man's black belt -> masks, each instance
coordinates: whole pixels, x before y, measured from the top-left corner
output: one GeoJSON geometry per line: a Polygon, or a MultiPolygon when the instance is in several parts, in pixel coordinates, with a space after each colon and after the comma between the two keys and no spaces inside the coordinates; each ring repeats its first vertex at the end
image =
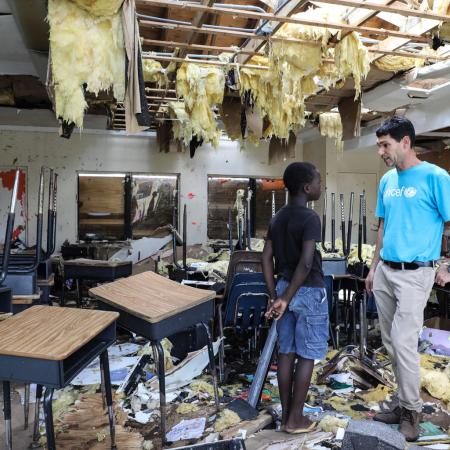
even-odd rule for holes
{"type": "Polygon", "coordinates": [[[422,267],[435,267],[437,261],[433,261],[435,260],[422,262],[423,261],[407,262],[395,262],[391,261],[383,260],[384,264],[385,264],[393,269],[400,270],[415,270],[422,267]]]}

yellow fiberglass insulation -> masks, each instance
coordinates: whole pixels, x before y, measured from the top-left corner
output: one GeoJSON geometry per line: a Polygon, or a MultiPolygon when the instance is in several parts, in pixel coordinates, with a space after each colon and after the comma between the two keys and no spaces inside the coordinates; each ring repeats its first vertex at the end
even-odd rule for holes
{"type": "Polygon", "coordinates": [[[184,102],[178,102],[172,101],[168,103],[169,113],[171,118],[177,120],[173,120],[172,124],[172,128],[173,134],[175,139],[183,142],[188,145],[192,137],[192,125],[188,114],[185,109],[185,105],[184,102]]]}
{"type": "Polygon", "coordinates": [[[355,99],[361,94],[361,83],[362,79],[365,79],[370,69],[370,63],[368,51],[359,38],[359,34],[355,32],[352,32],[346,36],[335,46],[335,61],[340,77],[345,78],[353,76],[355,87],[355,99]]]}
{"type": "MultiPolygon", "coordinates": [[[[273,135],[283,139],[288,139],[290,130],[296,125],[303,125],[305,122],[303,96],[300,95],[301,87],[301,78],[296,86],[296,93],[299,95],[288,95],[281,79],[275,70],[264,70],[249,68],[239,68],[240,86],[240,92],[242,97],[247,92],[251,92],[252,97],[257,107],[261,112],[269,121],[271,125],[270,129],[273,135]]],[[[249,61],[249,65],[269,66],[268,58],[261,56],[253,56],[249,61]]]]}
{"type": "Polygon", "coordinates": [[[166,74],[165,70],[162,66],[161,63],[153,59],[143,59],[142,64],[144,79],[147,82],[157,83],[160,87],[166,85],[168,80],[166,74]]]}
{"type": "Polygon", "coordinates": [[[343,143],[342,139],[343,135],[343,130],[341,118],[340,113],[328,112],[319,115],[319,127],[321,135],[324,136],[335,139],[335,143],[338,154],[343,152],[343,143]]]}
{"type": "MultiPolygon", "coordinates": [[[[222,103],[223,99],[225,83],[225,78],[224,71],[220,68],[192,63],[183,63],[177,71],[176,82],[176,89],[178,97],[182,97],[185,102],[185,109],[189,117],[193,136],[197,136],[198,139],[203,139],[204,143],[211,143],[217,148],[220,136],[220,132],[215,119],[215,115],[212,108],[216,105],[222,103]]],[[[188,146],[190,139],[184,139],[184,143],[188,146]]]]}
{"type": "Polygon", "coordinates": [[[384,71],[395,72],[409,70],[415,67],[418,67],[423,65],[425,61],[424,59],[411,58],[393,55],[386,55],[381,58],[375,61],[374,63],[377,68],[384,71]]]}
{"type": "Polygon", "coordinates": [[[123,0],[70,0],[81,8],[85,10],[90,14],[97,16],[106,16],[116,14],[122,5],[123,0]]]}
{"type": "Polygon", "coordinates": [[[55,94],[55,108],[57,116],[74,123],[81,128],[83,124],[83,117],[87,104],[84,97],[83,85],[86,84],[86,90],[96,95],[102,90],[113,88],[114,97],[119,101],[123,101],[125,90],[125,55],[122,25],[120,13],[103,17],[93,16],[69,0],[49,0],[48,7],[48,19],[50,26],[50,40],[53,78],[55,94]]]}
{"type": "Polygon", "coordinates": [[[450,0],[434,0],[432,9],[436,14],[445,15],[447,14],[448,9],[450,5],[450,0]]]}
{"type": "Polygon", "coordinates": [[[450,403],[450,374],[449,370],[442,372],[439,370],[428,370],[421,367],[420,371],[421,375],[421,387],[427,390],[430,395],[447,403],[450,403]]]}

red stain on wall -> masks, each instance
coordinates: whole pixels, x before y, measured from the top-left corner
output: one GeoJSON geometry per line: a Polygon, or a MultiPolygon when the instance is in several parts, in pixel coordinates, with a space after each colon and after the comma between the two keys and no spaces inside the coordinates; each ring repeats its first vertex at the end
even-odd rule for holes
{"type": "MultiPolygon", "coordinates": [[[[2,187],[12,191],[14,184],[16,170],[12,169],[7,171],[0,171],[0,178],[2,183],[2,187]]],[[[17,197],[17,200],[21,202],[24,200],[25,190],[25,172],[20,171],[17,197]]]]}
{"type": "MultiPolygon", "coordinates": [[[[11,191],[13,190],[15,178],[16,170],[12,169],[10,170],[0,171],[0,178],[2,185],[2,187],[11,191]]],[[[17,201],[23,205],[25,198],[25,185],[26,179],[24,171],[20,170],[18,189],[17,196],[17,201]]],[[[18,225],[20,226],[16,226],[13,232],[13,240],[17,239],[21,235],[24,230],[23,226],[18,225]]],[[[23,209],[20,213],[22,217],[25,217],[23,209]]],[[[16,211],[17,214],[17,208],[16,211]]]]}

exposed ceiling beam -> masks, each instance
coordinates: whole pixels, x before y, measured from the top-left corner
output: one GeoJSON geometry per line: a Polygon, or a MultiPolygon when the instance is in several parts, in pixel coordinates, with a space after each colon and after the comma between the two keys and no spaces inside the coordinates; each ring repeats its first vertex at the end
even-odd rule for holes
{"type": "MultiPolygon", "coordinates": [[[[194,44],[190,45],[185,43],[170,41],[161,41],[149,39],[144,39],[143,43],[147,45],[163,47],[168,47],[177,48],[177,47],[195,50],[206,50],[213,51],[217,53],[224,53],[243,54],[252,56],[255,55],[265,56],[265,52],[254,52],[246,50],[238,50],[233,47],[223,47],[207,45],[198,45],[194,44]]],[[[393,51],[371,50],[371,47],[368,47],[368,51],[374,53],[421,59],[428,59],[438,61],[444,61],[449,59],[447,57],[437,56],[432,56],[424,54],[402,51],[393,51]]],[[[329,47],[334,47],[334,43],[329,43],[329,47]]],[[[311,43],[310,41],[305,41],[299,40],[300,42],[311,43]]],[[[152,58],[152,56],[148,56],[148,58],[152,58]]]]}
{"type": "Polygon", "coordinates": [[[406,6],[402,7],[382,5],[375,3],[362,1],[348,0],[315,0],[316,3],[321,3],[337,5],[356,8],[368,9],[370,10],[398,14],[409,17],[416,17],[441,21],[450,21],[450,16],[446,15],[442,15],[427,11],[420,11],[406,6]]]}
{"type": "MultiPolygon", "coordinates": [[[[308,0],[291,0],[286,2],[282,7],[275,11],[275,14],[283,16],[290,16],[300,10],[306,5],[308,4],[308,0]]],[[[258,41],[249,39],[241,46],[241,50],[250,51],[256,52],[262,49],[265,44],[263,41],[258,41]]],[[[237,57],[237,63],[244,64],[250,59],[250,55],[242,53],[237,57]]],[[[282,25],[282,23],[276,21],[272,26],[272,36],[282,25]]]]}
{"type": "Polygon", "coordinates": [[[218,7],[211,7],[198,4],[192,4],[184,1],[140,0],[141,2],[155,6],[164,6],[172,8],[197,11],[210,13],[227,15],[257,19],[263,20],[276,21],[283,23],[289,23],[301,25],[306,25],[314,27],[327,27],[325,28],[347,31],[355,31],[368,34],[382,36],[400,38],[422,42],[428,42],[429,39],[419,34],[408,33],[392,30],[362,26],[356,26],[335,22],[331,22],[292,17],[269,13],[262,13],[236,9],[226,9],[218,7]]]}

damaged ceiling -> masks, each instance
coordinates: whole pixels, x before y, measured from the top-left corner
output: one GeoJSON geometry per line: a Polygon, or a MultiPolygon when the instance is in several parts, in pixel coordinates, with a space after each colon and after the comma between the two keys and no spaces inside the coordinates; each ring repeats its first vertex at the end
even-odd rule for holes
{"type": "MultiPolygon", "coordinates": [[[[432,89],[446,87],[448,72],[434,77],[431,70],[423,79],[415,79],[419,70],[409,68],[417,62],[425,63],[427,69],[439,65],[446,67],[449,47],[437,38],[438,26],[447,19],[448,1],[436,0],[416,9],[412,8],[409,1],[376,0],[362,3],[351,0],[330,0],[316,1],[292,0],[277,6],[274,1],[238,0],[219,2],[204,0],[199,2],[146,0],[137,0],[136,5],[144,62],[157,61],[167,73],[165,83],[155,80],[146,82],[147,101],[153,121],[152,129],[160,129],[162,124],[168,124],[175,128],[185,124],[167,107],[170,102],[182,100],[177,92],[175,72],[169,73],[169,68],[186,60],[200,66],[221,69],[225,66],[226,84],[223,103],[246,103],[243,96],[236,87],[236,80],[229,80],[231,72],[237,73],[237,85],[240,70],[254,67],[254,57],[265,57],[276,43],[302,40],[283,36],[280,32],[287,22],[293,26],[307,26],[316,30],[323,30],[325,25],[330,32],[324,47],[334,50],[351,32],[357,32],[370,60],[370,68],[366,78],[361,80],[362,103],[353,100],[355,93],[354,77],[350,76],[326,90],[317,78],[315,91],[306,97],[304,103],[305,122],[300,123],[307,128],[318,126],[320,113],[332,111],[341,113],[344,139],[357,136],[361,128],[369,127],[397,109],[427,100],[432,89]],[[315,7],[316,19],[305,19],[299,14],[315,7]],[[379,95],[377,90],[387,86],[396,88],[395,94],[379,95]],[[409,62],[403,67],[398,61],[398,56],[409,62]],[[433,46],[438,47],[436,53],[429,50],[433,46]],[[328,17],[327,22],[321,22],[320,17],[328,17]],[[386,64],[376,63],[384,57],[386,64]],[[397,57],[397,65],[389,65],[397,57]],[[220,56],[228,53],[226,61],[220,56]]],[[[48,56],[48,26],[46,20],[46,2],[37,2],[33,11],[29,10],[25,1],[9,2],[0,0],[1,37],[9,44],[0,48],[0,106],[14,108],[52,108],[45,85],[48,56]]],[[[88,113],[106,117],[106,127],[115,130],[125,130],[125,116],[122,104],[116,105],[111,91],[87,96],[88,113]]],[[[218,133],[224,133],[222,101],[207,105],[212,115],[218,118],[218,133]]],[[[440,135],[427,135],[426,141],[442,140],[440,135]]],[[[268,129],[268,124],[266,119],[262,127],[268,129]]],[[[305,128],[297,127],[301,135],[305,128]]]]}

